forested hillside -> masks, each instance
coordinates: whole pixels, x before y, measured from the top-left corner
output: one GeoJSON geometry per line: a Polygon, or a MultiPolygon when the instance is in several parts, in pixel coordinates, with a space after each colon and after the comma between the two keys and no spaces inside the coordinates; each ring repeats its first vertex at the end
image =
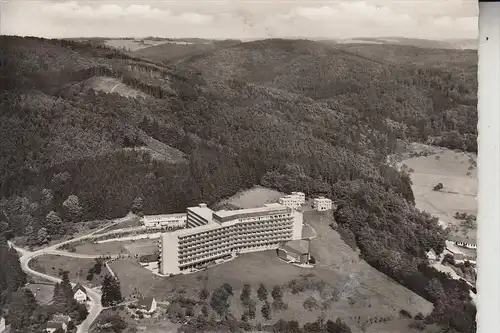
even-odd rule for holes
{"type": "Polygon", "coordinates": [[[0,120],[0,164],[1,200],[0,231],[8,237],[26,236],[28,244],[39,245],[72,230],[73,221],[118,217],[127,214],[135,198],[143,198],[143,211],[148,214],[183,211],[187,205],[203,202],[211,204],[258,183],[283,191],[304,190],[308,195],[327,194],[339,203],[336,221],[350,231],[368,263],[435,303],[437,293],[446,294],[428,320],[464,333],[474,331],[475,308],[470,302],[468,286],[439,274],[425,265],[425,252],[431,248],[442,252],[445,236],[435,219],[415,209],[409,176],[385,165],[386,156],[394,152],[399,140],[433,141],[445,146],[476,151],[476,79],[468,68],[458,72],[425,64],[414,66],[404,62],[387,62],[343,49],[310,41],[272,40],[238,44],[198,54],[169,67],[149,60],[132,57],[98,44],[30,38],[2,37],[1,74],[3,84],[0,120]],[[94,91],[85,82],[89,75],[114,77],[151,97],[135,99],[94,91]],[[130,149],[144,146],[147,136],[188,154],[187,164],[177,164],[154,160],[148,152],[130,149]]]}

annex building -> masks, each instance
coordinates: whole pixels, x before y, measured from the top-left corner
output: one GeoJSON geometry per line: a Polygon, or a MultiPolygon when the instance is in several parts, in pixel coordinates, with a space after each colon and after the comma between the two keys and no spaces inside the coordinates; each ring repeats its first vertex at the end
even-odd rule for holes
{"type": "Polygon", "coordinates": [[[278,202],[283,205],[290,208],[297,209],[302,206],[305,202],[305,194],[301,192],[292,192],[291,194],[280,198],[278,202]]]}
{"type": "Polygon", "coordinates": [[[186,228],[172,232],[162,234],[160,241],[160,258],[159,267],[160,275],[176,274],[204,268],[220,260],[224,260],[240,253],[253,252],[278,248],[282,242],[301,238],[303,222],[302,213],[278,203],[271,203],[258,208],[234,210],[229,211],[225,210],[213,211],[204,204],[194,207],[187,208],[187,219],[186,228]]]}
{"type": "Polygon", "coordinates": [[[315,198],[313,202],[313,209],[317,211],[327,211],[332,209],[332,200],[324,197],[317,197],[319,198],[315,198]]]}
{"type": "Polygon", "coordinates": [[[161,228],[174,229],[183,228],[186,226],[187,218],[187,213],[180,213],[176,214],[170,214],[143,216],[142,221],[145,227],[152,228],[161,228]]]}

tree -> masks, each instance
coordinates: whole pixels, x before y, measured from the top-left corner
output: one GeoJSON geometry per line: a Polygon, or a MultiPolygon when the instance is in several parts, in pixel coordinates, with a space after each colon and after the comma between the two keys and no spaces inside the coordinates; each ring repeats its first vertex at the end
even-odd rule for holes
{"type": "Polygon", "coordinates": [[[348,326],[342,321],[338,318],[337,318],[335,322],[334,322],[330,320],[327,321],[325,327],[327,332],[330,333],[351,333],[351,330],[349,326],[348,326]]]}
{"type": "Polygon", "coordinates": [[[62,221],[58,214],[54,211],[50,211],[46,216],[45,221],[46,225],[45,223],[47,229],[51,235],[59,235],[64,234],[65,230],[64,230],[62,221]]]}
{"type": "Polygon", "coordinates": [[[46,244],[50,241],[50,237],[47,228],[43,227],[39,229],[37,233],[36,242],[38,245],[42,245],[46,244]]]}
{"type": "Polygon", "coordinates": [[[439,191],[444,188],[443,184],[442,183],[438,183],[438,184],[434,186],[433,190],[435,191],[439,191]]]}
{"type": "Polygon", "coordinates": [[[247,306],[249,301],[251,297],[251,287],[249,284],[245,284],[243,287],[240,297],[240,299],[245,307],[246,306],[247,306]]]}
{"type": "Polygon", "coordinates": [[[256,302],[254,300],[250,299],[248,303],[248,310],[247,308],[249,318],[251,319],[255,319],[256,315],[256,302]]]}
{"type": "Polygon", "coordinates": [[[212,308],[221,318],[226,316],[228,312],[229,308],[229,304],[228,301],[229,295],[227,291],[227,289],[222,286],[212,292],[211,298],[210,300],[210,304],[212,308]]]}
{"type": "Polygon", "coordinates": [[[102,295],[101,302],[103,306],[112,306],[118,304],[122,301],[121,289],[119,280],[108,274],[106,274],[103,280],[102,285],[102,295]]]}
{"type": "Polygon", "coordinates": [[[83,211],[81,206],[80,205],[78,197],[75,195],[70,195],[62,204],[66,218],[71,221],[76,221],[77,219],[81,217],[83,211]]]}
{"type": "Polygon", "coordinates": [[[429,281],[426,287],[426,291],[429,295],[429,296],[434,302],[440,300],[441,300],[446,296],[445,293],[444,289],[440,281],[435,277],[430,280],[429,281]]]}
{"type": "Polygon", "coordinates": [[[261,308],[261,311],[262,315],[266,320],[270,320],[271,318],[271,309],[270,304],[266,301],[264,301],[264,303],[261,308]]]}
{"type": "Polygon", "coordinates": [[[233,295],[233,289],[231,285],[227,283],[224,283],[222,286],[222,287],[228,294],[229,295],[233,295]]]}
{"type": "Polygon", "coordinates": [[[206,300],[208,297],[210,293],[208,291],[206,287],[203,287],[200,292],[199,295],[200,300],[206,300]]]}
{"type": "Polygon", "coordinates": [[[140,197],[136,197],[133,201],[131,209],[132,213],[139,215],[142,214],[143,208],[143,199],[140,197]]]}
{"type": "Polygon", "coordinates": [[[31,317],[34,311],[38,305],[35,298],[33,294],[30,290],[26,289],[22,289],[13,293],[9,308],[8,319],[14,329],[20,329],[29,327],[31,323],[31,317]]]}
{"type": "Polygon", "coordinates": [[[279,285],[275,285],[272,290],[271,294],[274,300],[281,300],[283,297],[283,293],[281,287],[279,285]]]}
{"type": "Polygon", "coordinates": [[[303,307],[309,311],[311,311],[318,308],[318,305],[316,300],[314,297],[310,296],[303,302],[303,307]]]}
{"type": "Polygon", "coordinates": [[[265,286],[261,283],[258,288],[257,293],[258,298],[260,301],[264,301],[267,300],[267,290],[265,286]]]}
{"type": "Polygon", "coordinates": [[[203,304],[202,309],[201,307],[201,312],[205,318],[206,317],[208,316],[208,308],[206,304],[203,304]]]}

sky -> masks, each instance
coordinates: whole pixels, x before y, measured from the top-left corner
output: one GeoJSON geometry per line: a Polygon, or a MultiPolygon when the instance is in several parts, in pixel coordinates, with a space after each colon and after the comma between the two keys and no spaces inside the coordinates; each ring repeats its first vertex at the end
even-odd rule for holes
{"type": "Polygon", "coordinates": [[[100,0],[96,1],[32,0],[4,0],[1,7],[0,32],[7,35],[36,36],[50,38],[85,37],[142,37],[151,36],[181,38],[195,37],[220,39],[229,38],[247,39],[264,38],[324,38],[383,37],[395,36],[411,38],[433,39],[478,38],[478,0],[371,0],[359,1],[353,0],[321,2],[309,0],[282,1],[278,0],[255,0],[251,1],[237,0],[210,0],[116,1],[100,0]]]}

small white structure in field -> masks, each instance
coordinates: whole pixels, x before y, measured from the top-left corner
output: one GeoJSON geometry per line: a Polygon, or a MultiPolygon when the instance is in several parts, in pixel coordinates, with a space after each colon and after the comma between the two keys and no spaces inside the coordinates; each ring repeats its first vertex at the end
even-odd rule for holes
{"type": "Polygon", "coordinates": [[[170,228],[174,229],[183,228],[186,226],[187,218],[187,213],[178,213],[176,214],[152,215],[142,217],[142,221],[145,227],[152,228],[170,228]]]}
{"type": "Polygon", "coordinates": [[[73,291],[72,289],[74,299],[79,303],[82,304],[86,302],[88,297],[85,289],[80,283],[77,283],[73,289],[73,291]]]}
{"type": "Polygon", "coordinates": [[[329,199],[321,196],[322,197],[315,198],[313,202],[313,209],[317,211],[327,211],[332,209],[332,200],[329,199]]]}
{"type": "Polygon", "coordinates": [[[291,194],[280,198],[278,201],[281,205],[294,209],[296,209],[303,205],[305,202],[305,194],[301,192],[292,192],[291,194]]]}
{"type": "Polygon", "coordinates": [[[427,257],[430,262],[436,262],[439,258],[438,256],[433,249],[430,249],[426,254],[427,257]]]}
{"type": "Polygon", "coordinates": [[[141,298],[138,303],[137,306],[138,310],[142,312],[142,313],[151,314],[155,312],[157,308],[157,303],[155,299],[153,298],[141,298]]]}
{"type": "Polygon", "coordinates": [[[5,319],[2,317],[0,317],[0,333],[3,333],[5,331],[6,327],[5,319]]]}

